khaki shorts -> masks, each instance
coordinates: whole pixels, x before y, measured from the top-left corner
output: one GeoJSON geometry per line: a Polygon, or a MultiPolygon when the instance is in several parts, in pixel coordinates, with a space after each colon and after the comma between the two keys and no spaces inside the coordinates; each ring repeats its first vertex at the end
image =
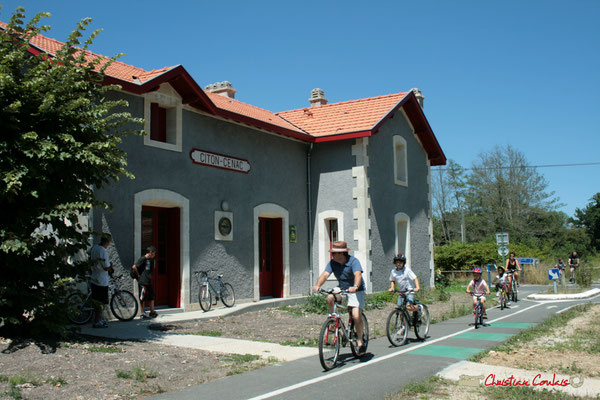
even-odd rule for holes
{"type": "Polygon", "coordinates": [[[350,307],[359,307],[359,308],[364,310],[365,302],[365,292],[363,291],[356,291],[358,292],[344,294],[344,297],[347,297],[348,303],[346,304],[350,307]]]}

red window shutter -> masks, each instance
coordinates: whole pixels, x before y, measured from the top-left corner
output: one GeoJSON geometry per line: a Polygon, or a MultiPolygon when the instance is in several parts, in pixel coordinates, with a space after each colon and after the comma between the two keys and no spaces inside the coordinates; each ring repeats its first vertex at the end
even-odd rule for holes
{"type": "Polygon", "coordinates": [[[151,103],[151,129],[150,136],[151,140],[166,142],[166,108],[160,107],[158,103],[151,103]]]}

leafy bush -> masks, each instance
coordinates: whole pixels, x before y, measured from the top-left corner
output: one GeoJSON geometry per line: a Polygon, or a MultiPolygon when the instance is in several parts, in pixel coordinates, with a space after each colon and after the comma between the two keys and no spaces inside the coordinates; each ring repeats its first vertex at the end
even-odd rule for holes
{"type": "Polygon", "coordinates": [[[588,263],[584,262],[580,264],[579,268],[576,269],[575,274],[575,280],[577,284],[581,287],[590,287],[592,282],[592,275],[593,271],[591,267],[588,263]]]}
{"type": "MultiPolygon", "coordinates": [[[[443,271],[466,270],[471,269],[476,266],[482,266],[490,262],[500,265],[502,264],[502,259],[497,252],[498,248],[495,242],[479,242],[463,244],[455,242],[449,245],[439,246],[435,247],[434,260],[436,268],[443,271]]],[[[541,250],[528,247],[521,244],[509,244],[509,250],[515,252],[518,257],[524,256],[543,259],[549,257],[541,250]]]]}

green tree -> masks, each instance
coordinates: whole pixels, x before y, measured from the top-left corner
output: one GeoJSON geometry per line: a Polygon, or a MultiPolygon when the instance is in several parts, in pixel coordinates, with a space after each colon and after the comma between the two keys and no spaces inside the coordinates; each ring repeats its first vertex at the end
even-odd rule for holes
{"type": "Polygon", "coordinates": [[[96,197],[94,190],[117,180],[122,176],[132,177],[126,170],[126,154],[117,147],[124,135],[142,134],[138,124],[142,122],[124,111],[127,102],[107,100],[107,94],[119,87],[101,85],[105,69],[115,58],[91,58],[87,50],[99,31],[94,31],[82,45],[80,39],[90,19],[82,20],[59,51],[52,57],[45,54],[36,55],[29,51],[31,38],[50,27],[37,25],[47,13],[38,14],[25,25],[25,10],[18,7],[5,30],[0,30],[0,178],[0,263],[3,269],[0,284],[0,327],[6,333],[36,334],[63,333],[66,322],[64,297],[75,277],[87,268],[86,262],[68,263],[69,257],[88,247],[88,234],[82,231],[77,218],[95,207],[110,207],[107,203],[96,197]]]}
{"type": "Polygon", "coordinates": [[[600,251],[600,192],[594,195],[590,200],[590,203],[583,209],[576,209],[574,218],[572,221],[575,226],[583,228],[589,237],[591,248],[596,251],[600,251]]]}
{"type": "Polygon", "coordinates": [[[538,174],[536,169],[529,167],[524,154],[510,146],[504,147],[496,146],[492,151],[480,153],[478,160],[473,163],[472,171],[469,177],[469,190],[466,199],[470,217],[476,217],[475,226],[471,233],[475,235],[470,240],[486,240],[493,232],[506,231],[511,235],[512,240],[520,241],[534,246],[540,244],[535,241],[557,227],[547,225],[547,213],[556,210],[559,201],[554,197],[554,193],[547,191],[548,184],[542,175],[538,174]]]}

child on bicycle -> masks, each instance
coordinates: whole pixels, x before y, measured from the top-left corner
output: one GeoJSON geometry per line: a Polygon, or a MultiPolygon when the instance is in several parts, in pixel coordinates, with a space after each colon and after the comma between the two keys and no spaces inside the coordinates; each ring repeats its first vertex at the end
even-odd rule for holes
{"type": "MultiPolygon", "coordinates": [[[[394,292],[396,283],[398,287],[398,291],[403,292],[413,291],[406,295],[407,303],[406,309],[410,312],[418,311],[418,307],[414,305],[415,303],[415,295],[420,289],[419,280],[412,270],[406,266],[406,257],[402,254],[397,254],[393,259],[393,263],[395,264],[395,268],[391,270],[390,277],[389,276],[390,284],[389,292],[394,292]]],[[[398,306],[402,306],[404,301],[403,296],[398,296],[397,302],[398,306]]]]}
{"type": "Polygon", "coordinates": [[[494,282],[493,282],[495,287],[498,294],[503,287],[506,293],[506,288],[508,284],[508,276],[505,272],[505,271],[504,267],[500,266],[497,268],[498,274],[495,278],[494,282]]]}
{"type": "Polygon", "coordinates": [[[477,307],[477,296],[481,295],[480,300],[482,304],[482,317],[487,319],[485,304],[486,296],[490,294],[490,291],[488,286],[484,279],[482,279],[481,267],[475,267],[473,271],[473,278],[468,285],[466,292],[468,294],[472,294],[473,298],[473,308],[477,307]]]}

